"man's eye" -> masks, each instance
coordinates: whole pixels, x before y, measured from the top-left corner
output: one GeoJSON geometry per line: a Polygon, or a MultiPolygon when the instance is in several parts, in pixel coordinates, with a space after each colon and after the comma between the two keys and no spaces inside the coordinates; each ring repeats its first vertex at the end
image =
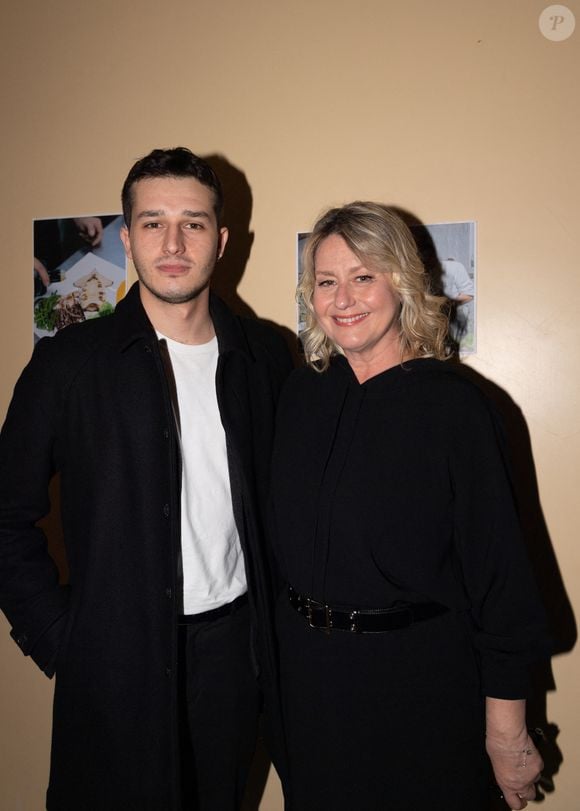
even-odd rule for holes
{"type": "Polygon", "coordinates": [[[204,227],[201,223],[195,222],[191,222],[193,223],[187,223],[185,227],[188,229],[193,230],[200,230],[204,227]]]}
{"type": "Polygon", "coordinates": [[[160,223],[154,222],[148,222],[144,224],[144,228],[147,229],[155,229],[160,227],[160,223]]]}

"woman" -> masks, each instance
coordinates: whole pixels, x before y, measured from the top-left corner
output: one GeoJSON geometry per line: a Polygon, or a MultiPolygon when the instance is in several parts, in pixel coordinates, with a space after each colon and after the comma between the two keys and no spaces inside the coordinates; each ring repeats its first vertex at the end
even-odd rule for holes
{"type": "Polygon", "coordinates": [[[378,204],[358,202],[327,212],[316,224],[304,252],[299,294],[308,314],[303,340],[307,366],[292,375],[280,403],[272,485],[275,541],[279,562],[288,584],[278,603],[281,675],[290,770],[287,794],[294,811],[483,811],[489,807],[491,776],[486,749],[498,784],[511,808],[523,809],[534,796],[542,761],[525,728],[526,663],[543,647],[543,617],[522,543],[494,416],[481,392],[447,363],[445,301],[429,294],[424,270],[407,226],[389,209],[378,204]]]}

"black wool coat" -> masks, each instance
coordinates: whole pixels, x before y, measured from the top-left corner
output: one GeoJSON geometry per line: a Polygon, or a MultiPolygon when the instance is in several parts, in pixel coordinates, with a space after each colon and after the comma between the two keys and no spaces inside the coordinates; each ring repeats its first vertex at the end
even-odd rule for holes
{"type": "MultiPolygon", "coordinates": [[[[159,342],[143,309],[136,284],[111,316],[68,327],[53,338],[40,341],[17,385],[0,438],[0,606],[9,620],[15,641],[50,677],[56,672],[51,769],[47,806],[52,811],[173,811],[180,808],[177,765],[176,619],[180,592],[180,458],[169,389],[159,342]],[[47,552],[46,539],[35,523],[50,510],[47,487],[52,474],[60,473],[62,522],[70,576],[69,585],[59,585],[56,567],[47,552]]],[[[275,404],[291,362],[282,339],[261,323],[234,317],[220,300],[212,296],[210,308],[218,339],[219,357],[216,381],[219,408],[226,435],[234,511],[244,553],[255,633],[256,666],[275,719],[275,657],[270,629],[272,570],[263,532],[275,404]]]]}

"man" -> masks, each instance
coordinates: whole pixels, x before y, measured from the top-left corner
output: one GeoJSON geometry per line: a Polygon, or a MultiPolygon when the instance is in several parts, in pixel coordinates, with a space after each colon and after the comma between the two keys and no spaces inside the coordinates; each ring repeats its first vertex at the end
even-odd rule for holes
{"type": "Polygon", "coordinates": [[[271,571],[262,533],[274,405],[290,361],[282,340],[259,322],[237,319],[209,290],[212,272],[226,247],[228,231],[221,223],[222,191],[212,168],[185,148],[152,151],[133,166],[123,186],[124,247],[140,278],[110,317],[71,326],[39,344],[18,383],[0,439],[0,601],[18,645],[50,676],[56,673],[51,772],[47,800],[48,811],[231,811],[239,807],[254,746],[259,705],[257,673],[268,691],[275,666],[270,627],[271,571]],[[62,519],[71,583],[61,587],[36,521],[48,511],[47,484],[53,472],[60,472],[62,519]]]}
{"type": "Polygon", "coordinates": [[[465,267],[462,263],[452,258],[441,261],[442,275],[441,281],[444,295],[452,301],[462,304],[473,300],[474,296],[474,284],[465,267]]]}
{"type": "Polygon", "coordinates": [[[469,275],[464,265],[453,257],[441,261],[441,268],[442,272],[441,281],[443,293],[451,302],[450,321],[451,332],[457,340],[466,339],[470,327],[470,323],[473,319],[473,302],[475,289],[473,280],[469,275]]]}

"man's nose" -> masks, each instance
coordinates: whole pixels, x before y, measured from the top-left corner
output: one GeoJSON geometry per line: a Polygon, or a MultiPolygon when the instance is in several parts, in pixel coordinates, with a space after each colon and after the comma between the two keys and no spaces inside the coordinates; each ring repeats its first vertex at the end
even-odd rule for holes
{"type": "Polygon", "coordinates": [[[163,248],[165,253],[176,254],[183,252],[185,243],[184,242],[184,236],[179,226],[169,225],[165,232],[163,248]]]}

